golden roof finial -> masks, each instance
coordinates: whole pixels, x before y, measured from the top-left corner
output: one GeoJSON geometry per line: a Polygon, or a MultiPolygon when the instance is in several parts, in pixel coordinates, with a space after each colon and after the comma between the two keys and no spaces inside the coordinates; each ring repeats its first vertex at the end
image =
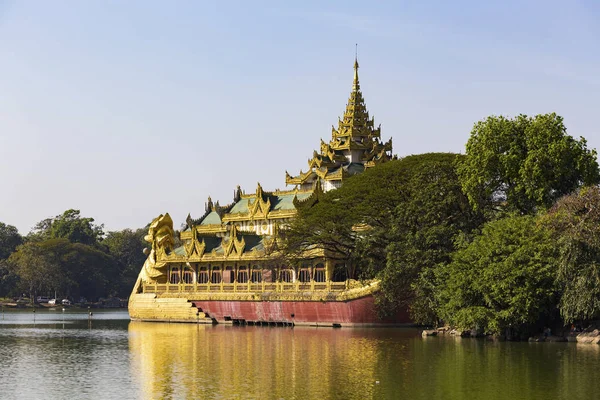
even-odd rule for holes
{"type": "Polygon", "coordinates": [[[355,44],[355,56],[354,71],[353,90],[354,91],[356,91],[360,89],[359,82],[358,71],[359,65],[357,59],[357,48],[358,44],[355,44]]]}

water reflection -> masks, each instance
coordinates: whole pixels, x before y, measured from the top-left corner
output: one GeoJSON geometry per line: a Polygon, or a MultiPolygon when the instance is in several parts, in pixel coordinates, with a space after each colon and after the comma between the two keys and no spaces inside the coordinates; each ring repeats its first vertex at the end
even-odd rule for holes
{"type": "Polygon", "coordinates": [[[131,380],[128,371],[128,364],[123,363],[128,352],[127,320],[122,319],[128,314],[118,313],[101,313],[91,330],[88,325],[87,315],[73,312],[57,313],[47,311],[36,313],[35,324],[31,312],[6,312],[0,328],[0,399],[86,399],[135,398],[135,394],[139,392],[135,382],[131,380]]]}
{"type": "Polygon", "coordinates": [[[412,351],[410,347],[393,339],[399,336],[415,336],[415,331],[386,331],[367,330],[299,328],[235,327],[133,322],[129,324],[130,340],[130,349],[134,359],[132,365],[137,373],[143,376],[145,398],[273,398],[306,398],[307,394],[312,398],[334,398],[355,399],[376,398],[380,386],[390,375],[379,368],[382,364],[386,367],[393,363],[400,370],[409,368],[412,351]]]}
{"type": "Polygon", "coordinates": [[[132,368],[140,377],[144,398],[191,398],[358,399],[402,398],[413,399],[441,398],[446,399],[482,398],[489,399],[524,398],[531,399],[586,398],[599,376],[594,367],[600,359],[600,346],[580,346],[562,343],[503,343],[469,339],[447,338],[421,339],[415,330],[370,330],[332,329],[201,326],[151,323],[131,323],[129,327],[132,368]]]}
{"type": "Polygon", "coordinates": [[[505,343],[455,338],[421,338],[417,330],[399,329],[360,329],[237,327],[129,322],[126,312],[116,313],[97,312],[89,322],[87,314],[66,312],[62,313],[39,313],[34,324],[32,313],[8,313],[0,325],[0,399],[197,399],[464,399],[593,399],[599,379],[600,346],[569,343],[505,343]]]}

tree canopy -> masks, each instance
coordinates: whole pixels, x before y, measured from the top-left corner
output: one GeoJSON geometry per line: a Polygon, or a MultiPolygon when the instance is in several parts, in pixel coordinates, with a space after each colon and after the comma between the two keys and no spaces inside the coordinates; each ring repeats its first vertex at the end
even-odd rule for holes
{"type": "MultiPolygon", "coordinates": [[[[400,189],[402,182],[402,173],[396,168],[399,164],[395,162],[382,165],[376,169],[369,169],[362,174],[349,178],[341,188],[318,195],[318,200],[314,203],[299,207],[297,217],[290,223],[289,227],[281,232],[283,239],[283,250],[290,262],[299,262],[306,257],[306,250],[317,246],[327,251],[329,256],[345,266],[347,274],[352,277],[360,276],[369,265],[368,258],[378,257],[376,249],[363,244],[388,228],[394,207],[402,193],[400,189]],[[369,231],[367,236],[365,229],[369,231]]],[[[378,236],[378,240],[386,242],[386,234],[378,236]]],[[[383,258],[381,263],[377,263],[378,268],[385,260],[385,255],[378,255],[383,258]]]]}
{"type": "Polygon", "coordinates": [[[102,238],[104,234],[103,229],[103,225],[98,225],[94,224],[94,218],[85,217],[81,217],[79,210],[69,209],[60,215],[40,221],[34,228],[30,235],[33,240],[41,240],[63,238],[75,243],[80,243],[88,245],[96,245],[102,238]]]}
{"type": "Polygon", "coordinates": [[[551,230],[559,251],[557,259],[558,268],[557,278],[562,294],[559,305],[560,311],[565,322],[570,323],[576,320],[592,320],[600,317],[600,190],[598,186],[584,188],[559,200],[549,213],[543,217],[544,225],[551,230]]]}
{"type": "Polygon", "coordinates": [[[0,295],[28,293],[34,298],[39,294],[50,294],[55,293],[77,300],[81,296],[93,301],[99,297],[115,295],[125,297],[129,294],[145,258],[142,251],[145,246],[143,241],[144,229],[109,232],[105,238],[102,225],[96,225],[93,218],[82,217],[79,210],[70,209],[55,217],[42,220],[37,224],[30,234],[22,238],[14,227],[0,223],[0,255],[6,259],[0,258],[0,295]]]}
{"type": "Polygon", "coordinates": [[[432,293],[435,285],[434,272],[440,265],[449,262],[451,253],[455,250],[455,241],[457,236],[471,233],[475,229],[484,221],[481,213],[472,209],[461,189],[456,172],[455,163],[464,156],[446,153],[432,153],[416,156],[409,156],[402,160],[408,171],[401,190],[404,195],[396,205],[390,223],[390,240],[385,249],[386,256],[385,267],[380,275],[382,282],[382,291],[379,301],[385,311],[389,312],[400,306],[409,308],[415,322],[428,323],[436,321],[437,317],[432,301],[432,293]]]}
{"type": "Polygon", "coordinates": [[[284,251],[301,259],[302,251],[316,246],[336,255],[357,276],[365,279],[378,277],[382,279],[382,293],[378,300],[383,313],[392,313],[400,306],[412,305],[413,316],[419,320],[428,321],[435,318],[428,302],[432,284],[431,271],[440,263],[447,262],[450,254],[454,249],[454,237],[460,233],[467,233],[482,223],[482,215],[470,207],[467,198],[462,193],[455,169],[456,161],[461,155],[446,153],[430,153],[407,157],[378,166],[347,180],[341,188],[325,193],[314,206],[300,208],[298,216],[284,233],[284,251]]]}
{"type": "Polygon", "coordinates": [[[92,299],[105,295],[111,291],[110,287],[117,276],[117,267],[114,258],[97,248],[80,243],[74,243],[62,238],[39,241],[32,241],[19,246],[9,259],[9,263],[14,269],[19,278],[22,289],[29,292],[34,297],[40,293],[46,294],[55,291],[64,296],[75,298],[82,296],[92,299]]]}
{"type": "Polygon", "coordinates": [[[15,290],[16,276],[11,271],[8,265],[7,259],[23,241],[23,240],[16,227],[0,222],[0,296],[7,294],[14,294],[16,289],[15,290]]]}
{"type": "Polygon", "coordinates": [[[452,262],[437,271],[439,286],[436,292],[436,301],[441,316],[446,322],[458,327],[471,329],[477,327],[486,333],[500,334],[508,328],[523,331],[540,320],[542,316],[551,314],[554,307],[557,289],[555,284],[557,252],[548,230],[538,224],[534,216],[511,216],[486,224],[480,234],[453,255],[452,262]]]}
{"type": "Polygon", "coordinates": [[[147,256],[143,254],[143,249],[148,245],[143,239],[148,230],[142,228],[136,230],[126,229],[119,231],[110,231],[103,240],[102,245],[108,249],[108,253],[116,260],[118,267],[118,277],[115,282],[114,290],[119,296],[123,297],[128,296],[136,280],[140,270],[147,256]]]}
{"type": "Polygon", "coordinates": [[[23,239],[19,233],[16,227],[0,222],[0,260],[7,259],[10,255],[16,248],[19,245],[23,242],[23,239]]]}
{"type": "Polygon", "coordinates": [[[483,206],[491,210],[501,210],[529,214],[551,207],[556,200],[583,185],[598,184],[600,180],[596,150],[587,150],[587,144],[585,138],[575,139],[568,134],[562,118],[554,113],[529,117],[522,115],[512,119],[501,116],[492,116],[475,124],[466,146],[466,158],[460,163],[458,171],[463,189],[474,207],[483,206]]]}

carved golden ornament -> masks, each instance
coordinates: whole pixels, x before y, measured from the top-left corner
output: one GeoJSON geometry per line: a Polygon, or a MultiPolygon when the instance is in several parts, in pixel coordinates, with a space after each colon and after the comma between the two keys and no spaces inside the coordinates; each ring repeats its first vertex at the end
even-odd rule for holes
{"type": "Polygon", "coordinates": [[[168,264],[164,261],[172,253],[174,242],[173,220],[168,213],[161,215],[153,220],[148,229],[148,233],[143,239],[152,245],[151,250],[144,264],[139,277],[145,282],[154,282],[157,278],[166,274],[164,267],[168,264]]]}
{"type": "Polygon", "coordinates": [[[188,257],[192,255],[194,252],[195,251],[194,246],[194,240],[191,239],[189,240],[184,241],[184,248],[188,257]]]}

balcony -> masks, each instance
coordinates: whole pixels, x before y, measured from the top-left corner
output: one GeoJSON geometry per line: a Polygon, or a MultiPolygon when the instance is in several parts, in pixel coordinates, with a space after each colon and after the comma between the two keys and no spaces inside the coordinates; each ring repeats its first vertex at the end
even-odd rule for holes
{"type": "Polygon", "coordinates": [[[349,288],[349,281],[341,282],[317,282],[313,281],[309,282],[298,282],[270,282],[254,283],[250,282],[246,283],[205,283],[201,284],[197,283],[163,284],[143,284],[143,293],[154,293],[158,294],[167,293],[262,293],[290,293],[313,292],[340,292],[349,288]]]}

